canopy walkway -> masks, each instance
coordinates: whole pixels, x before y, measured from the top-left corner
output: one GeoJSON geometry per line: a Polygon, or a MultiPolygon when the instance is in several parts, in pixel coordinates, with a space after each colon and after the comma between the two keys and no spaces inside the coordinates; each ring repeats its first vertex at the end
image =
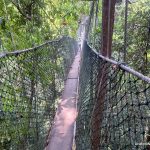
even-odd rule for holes
{"type": "Polygon", "coordinates": [[[0,127],[2,130],[3,139],[2,149],[7,149],[11,147],[11,149],[42,149],[46,146],[49,150],[60,149],[71,149],[75,132],[75,141],[76,149],[80,150],[88,149],[93,146],[98,146],[103,149],[123,149],[138,148],[143,149],[148,145],[137,145],[142,142],[146,143],[149,130],[149,107],[150,103],[149,99],[150,95],[150,79],[124,65],[100,55],[87,45],[87,43],[84,43],[79,80],[79,86],[78,88],[79,96],[77,96],[78,71],[81,51],[77,52],[78,48],[76,41],[67,37],[65,37],[57,41],[49,42],[34,48],[22,51],[18,51],[10,53],[2,54],[0,58],[1,65],[0,74],[1,83],[0,86],[1,107],[0,118],[1,122],[0,127]],[[64,84],[65,82],[65,87],[61,101],[57,109],[57,104],[63,90],[64,84]],[[77,112],[76,131],[74,132],[75,121],[77,112]],[[76,103],[77,97],[78,97],[78,109],[76,109],[76,103]],[[72,63],[76,53],[77,55],[72,65],[72,63]],[[50,53],[54,54],[52,59],[50,53]],[[70,72],[69,71],[71,64],[72,66],[70,72]],[[102,78],[104,80],[98,80],[102,78]],[[69,74],[67,78],[68,71],[69,74]]]}
{"type": "MultiPolygon", "coordinates": [[[[78,91],[80,96],[77,96],[78,70],[80,58],[80,50],[77,54],[77,50],[78,49],[77,42],[71,38],[65,37],[58,41],[48,42],[32,49],[3,54],[0,56],[1,68],[0,75],[1,79],[0,90],[1,106],[0,118],[1,122],[0,127],[3,143],[1,143],[2,149],[30,149],[42,150],[45,146],[47,150],[61,149],[69,150],[72,146],[75,133],[75,141],[76,149],[80,150],[88,149],[93,146],[97,146],[103,149],[123,149],[138,148],[143,149],[148,145],[137,145],[142,142],[146,143],[149,130],[148,122],[149,116],[149,109],[150,83],[150,79],[126,66],[117,62],[102,56],[93,50],[84,42],[82,56],[78,91]],[[57,110],[57,105],[62,92],[64,82],[65,86],[64,93],[57,110]],[[77,112],[78,114],[75,132],[74,129],[75,121],[77,112]],[[76,109],[76,101],[78,98],[78,109],[76,109]],[[73,64],[72,64],[73,60],[76,54],[76,58],[73,64]],[[59,69],[57,64],[62,64],[59,69]],[[52,59],[50,53],[54,54],[52,59]],[[69,71],[71,64],[72,66],[70,72],[69,71]],[[103,78],[103,81],[98,79],[103,78]]],[[[93,149],[98,149],[97,147],[93,149]]]]}
{"type": "MultiPolygon", "coordinates": [[[[29,49],[10,52],[0,54],[0,150],[75,150],[150,150],[150,78],[136,71],[125,64],[110,58],[110,52],[112,39],[112,27],[113,19],[104,23],[109,26],[109,30],[105,30],[105,24],[102,30],[110,36],[107,37],[103,35],[102,51],[102,55],[98,52],[96,39],[92,39],[90,35],[92,32],[92,20],[91,16],[85,18],[81,24],[79,30],[79,37],[78,41],[69,37],[63,37],[58,40],[53,41],[49,41],[43,44],[29,49]],[[107,53],[104,53],[106,49],[107,53]]],[[[91,11],[94,6],[91,5],[91,11]]],[[[113,14],[109,12],[108,16],[113,14]]]]}

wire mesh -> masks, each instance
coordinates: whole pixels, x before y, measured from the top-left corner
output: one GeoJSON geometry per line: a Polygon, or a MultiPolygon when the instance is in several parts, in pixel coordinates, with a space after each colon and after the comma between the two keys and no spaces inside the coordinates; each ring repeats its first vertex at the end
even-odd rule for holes
{"type": "Polygon", "coordinates": [[[150,93],[150,82],[147,82],[131,73],[121,68],[120,65],[116,65],[107,61],[103,59],[96,53],[85,43],[83,50],[83,56],[82,60],[80,76],[79,81],[79,93],[78,112],[78,116],[76,124],[76,144],[77,150],[129,150],[129,149],[136,150],[148,150],[150,147],[150,99],[149,101],[150,93]]]}
{"type": "Polygon", "coordinates": [[[60,97],[69,68],[71,65],[76,54],[78,46],[76,41],[68,37],[64,37],[60,39],[61,40],[48,42],[38,47],[33,48],[28,50],[12,52],[13,53],[2,54],[0,58],[0,150],[40,150],[44,149],[45,144],[47,135],[51,128],[56,110],[58,101],[60,97]]]}

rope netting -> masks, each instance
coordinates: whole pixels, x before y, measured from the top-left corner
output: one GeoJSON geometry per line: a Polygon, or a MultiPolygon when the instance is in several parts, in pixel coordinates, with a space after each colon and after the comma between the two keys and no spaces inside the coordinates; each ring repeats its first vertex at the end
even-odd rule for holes
{"type": "Polygon", "coordinates": [[[0,55],[0,149],[6,150],[10,149],[15,150],[40,150],[44,149],[46,138],[51,128],[56,110],[58,101],[61,95],[66,77],[70,67],[77,52],[78,47],[76,41],[68,37],[64,37],[56,41],[51,41],[37,47],[26,50],[13,52],[9,53],[4,53],[0,55]]]}
{"type": "Polygon", "coordinates": [[[83,56],[81,65],[81,69],[79,81],[79,93],[78,112],[78,116],[76,126],[76,144],[77,150],[100,150],[125,150],[129,149],[136,150],[145,150],[150,148],[150,107],[150,78],[145,77],[124,65],[106,58],[100,55],[95,52],[85,43],[83,50],[83,56]]]}

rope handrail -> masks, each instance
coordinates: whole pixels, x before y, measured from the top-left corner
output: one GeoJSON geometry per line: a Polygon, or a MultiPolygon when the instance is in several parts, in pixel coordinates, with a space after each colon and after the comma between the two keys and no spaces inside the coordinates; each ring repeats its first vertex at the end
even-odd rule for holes
{"type": "Polygon", "coordinates": [[[72,39],[72,38],[68,36],[64,36],[59,39],[55,40],[51,40],[37,46],[35,46],[31,48],[20,50],[15,50],[11,52],[1,52],[0,54],[0,58],[6,57],[12,55],[17,55],[31,51],[41,48],[44,46],[45,46],[49,44],[61,42],[62,40],[69,39],[69,38],[72,39]]]}
{"type": "Polygon", "coordinates": [[[123,70],[128,72],[134,75],[140,79],[141,79],[149,83],[150,83],[150,78],[146,76],[141,73],[140,73],[137,71],[136,71],[128,66],[126,66],[128,65],[123,62],[116,61],[107,57],[105,57],[100,54],[93,48],[89,45],[87,45],[91,48],[91,52],[92,51],[99,57],[106,61],[115,65],[119,67],[123,70]]]}

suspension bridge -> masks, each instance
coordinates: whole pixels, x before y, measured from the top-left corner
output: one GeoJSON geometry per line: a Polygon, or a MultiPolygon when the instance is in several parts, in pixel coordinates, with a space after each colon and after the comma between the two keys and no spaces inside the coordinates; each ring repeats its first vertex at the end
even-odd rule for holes
{"type": "MultiPolygon", "coordinates": [[[[100,54],[95,40],[90,39],[90,34],[92,31],[92,14],[88,17],[83,17],[78,32],[78,40],[68,37],[63,37],[57,40],[47,42],[33,48],[0,54],[0,144],[0,150],[72,150],[132,150],[150,150],[150,130],[149,126],[150,108],[150,78],[138,72],[131,68],[123,62],[117,61],[111,59],[111,54],[115,1],[105,1],[103,9],[103,20],[102,25],[103,33],[101,46],[102,50],[100,54]]],[[[94,3],[91,4],[91,13],[94,13],[94,3]]]]}

